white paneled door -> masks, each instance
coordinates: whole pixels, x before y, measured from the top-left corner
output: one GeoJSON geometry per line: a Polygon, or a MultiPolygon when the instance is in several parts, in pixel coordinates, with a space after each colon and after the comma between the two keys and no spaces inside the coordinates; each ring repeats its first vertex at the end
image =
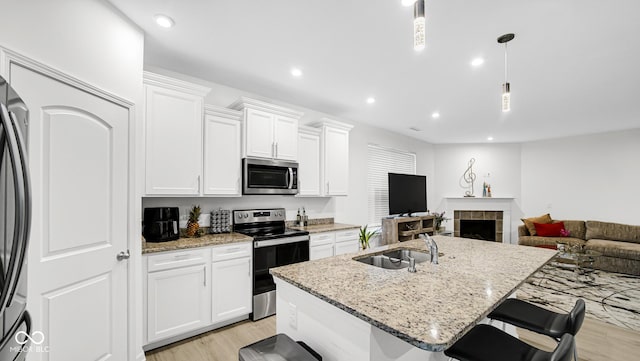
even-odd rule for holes
{"type": "Polygon", "coordinates": [[[12,84],[27,104],[30,112],[29,135],[29,156],[33,194],[33,221],[28,262],[28,310],[32,314],[34,331],[41,331],[44,336],[41,352],[29,352],[29,360],[65,361],[72,360],[126,360],[128,332],[127,303],[128,260],[117,260],[116,255],[127,248],[129,173],[128,124],[129,110],[121,106],[18,65],[11,63],[10,74],[12,84]]]}

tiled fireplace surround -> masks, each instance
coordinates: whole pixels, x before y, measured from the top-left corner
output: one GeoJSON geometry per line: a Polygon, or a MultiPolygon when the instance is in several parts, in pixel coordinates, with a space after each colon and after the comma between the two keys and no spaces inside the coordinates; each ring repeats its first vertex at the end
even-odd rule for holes
{"type": "Polygon", "coordinates": [[[464,210],[454,210],[454,237],[460,237],[460,220],[495,220],[495,242],[503,242],[503,211],[490,211],[464,210]]]}
{"type": "MultiPolygon", "coordinates": [[[[447,216],[453,219],[454,236],[459,236],[459,231],[460,219],[470,219],[475,220],[492,219],[496,220],[496,241],[506,243],[517,243],[517,234],[513,234],[511,221],[512,205],[515,198],[509,197],[497,197],[491,198],[477,197],[473,198],[459,197],[445,197],[446,206],[445,207],[447,216]]],[[[451,226],[451,220],[448,224],[451,226]]]]}

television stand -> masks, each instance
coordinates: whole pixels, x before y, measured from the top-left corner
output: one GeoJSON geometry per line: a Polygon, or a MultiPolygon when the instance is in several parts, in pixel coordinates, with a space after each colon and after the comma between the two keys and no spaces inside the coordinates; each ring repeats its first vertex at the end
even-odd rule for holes
{"type": "Polygon", "coordinates": [[[418,238],[419,234],[423,234],[426,233],[433,236],[434,230],[434,215],[426,215],[422,216],[386,218],[382,220],[382,240],[383,244],[390,244],[412,240],[418,238]]]}

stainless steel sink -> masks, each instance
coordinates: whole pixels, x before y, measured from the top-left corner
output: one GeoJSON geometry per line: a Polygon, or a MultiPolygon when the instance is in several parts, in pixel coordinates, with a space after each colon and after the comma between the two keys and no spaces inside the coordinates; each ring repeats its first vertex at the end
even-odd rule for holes
{"type": "Polygon", "coordinates": [[[399,249],[389,252],[383,253],[383,256],[387,256],[391,259],[399,259],[408,261],[410,257],[414,258],[416,263],[421,263],[430,260],[430,254],[413,250],[405,249],[399,249]]]}
{"type": "Polygon", "coordinates": [[[424,262],[429,260],[429,254],[417,251],[405,249],[399,249],[397,250],[391,251],[378,255],[367,256],[359,258],[354,258],[354,260],[370,265],[386,269],[403,269],[409,267],[409,257],[414,257],[416,264],[424,262]]]}

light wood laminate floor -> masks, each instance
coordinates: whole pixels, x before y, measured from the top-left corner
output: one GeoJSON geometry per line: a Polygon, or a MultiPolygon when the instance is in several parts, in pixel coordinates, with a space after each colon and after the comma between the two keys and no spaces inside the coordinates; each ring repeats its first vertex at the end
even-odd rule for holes
{"type": "MultiPolygon", "coordinates": [[[[217,330],[149,352],[146,356],[147,361],[233,361],[238,360],[238,350],[244,346],[276,334],[275,316],[255,322],[245,321],[217,330]]],[[[577,338],[579,361],[587,361],[636,360],[640,352],[640,332],[625,329],[593,319],[586,318],[577,338]]],[[[521,339],[535,346],[548,350],[554,349],[556,343],[549,338],[519,329],[518,333],[521,339]]]]}
{"type": "Polygon", "coordinates": [[[151,351],[146,354],[146,361],[233,361],[238,360],[238,352],[240,348],[276,334],[275,315],[255,322],[249,320],[241,322],[197,336],[160,348],[151,351]]]}

